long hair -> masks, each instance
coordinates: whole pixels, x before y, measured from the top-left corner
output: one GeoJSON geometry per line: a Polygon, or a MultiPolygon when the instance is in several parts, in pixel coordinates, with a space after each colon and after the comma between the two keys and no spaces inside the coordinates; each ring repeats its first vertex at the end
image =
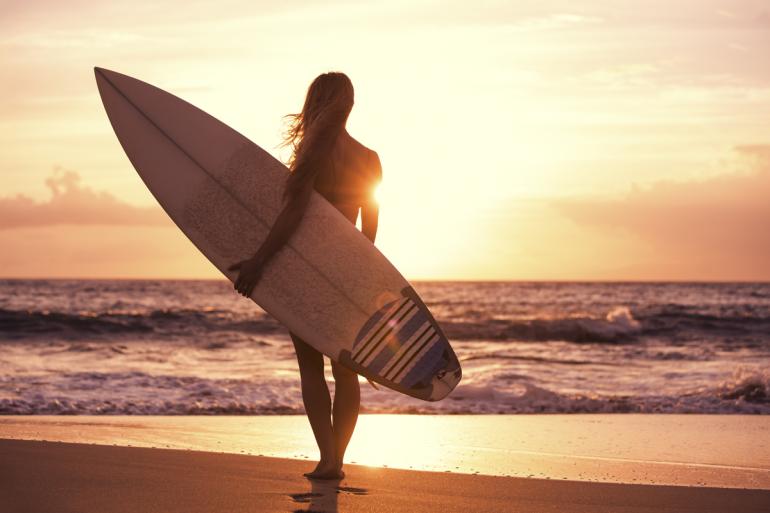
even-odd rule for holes
{"type": "Polygon", "coordinates": [[[343,72],[328,72],[317,76],[309,86],[301,113],[286,115],[289,121],[282,146],[292,147],[292,154],[288,163],[291,173],[288,178],[284,192],[284,199],[291,199],[310,182],[314,182],[316,176],[331,164],[331,152],[337,137],[344,127],[354,103],[354,92],[352,82],[343,72]]]}

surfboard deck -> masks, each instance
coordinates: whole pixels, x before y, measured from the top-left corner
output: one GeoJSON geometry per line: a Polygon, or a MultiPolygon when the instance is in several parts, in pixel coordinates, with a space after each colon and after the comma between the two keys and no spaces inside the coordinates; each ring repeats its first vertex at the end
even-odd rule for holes
{"type": "MultiPolygon", "coordinates": [[[[431,401],[443,399],[461,380],[461,365],[440,327],[412,287],[380,251],[322,196],[314,192],[302,222],[287,244],[268,263],[250,298],[317,350],[373,381],[413,397],[431,401]]],[[[195,106],[159,88],[123,74],[97,67],[95,72],[98,89],[112,127],[133,166],[161,206],[187,237],[232,282],[239,273],[226,270],[230,265],[251,256],[261,244],[282,207],[283,188],[289,172],[283,164],[241,134],[195,106]]]]}

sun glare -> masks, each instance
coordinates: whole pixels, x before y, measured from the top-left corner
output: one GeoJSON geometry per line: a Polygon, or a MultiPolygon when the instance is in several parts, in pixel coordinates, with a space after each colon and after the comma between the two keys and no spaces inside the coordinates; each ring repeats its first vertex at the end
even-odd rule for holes
{"type": "Polygon", "coordinates": [[[381,199],[381,184],[379,184],[373,189],[372,194],[372,196],[376,203],[379,204],[381,199]]]}

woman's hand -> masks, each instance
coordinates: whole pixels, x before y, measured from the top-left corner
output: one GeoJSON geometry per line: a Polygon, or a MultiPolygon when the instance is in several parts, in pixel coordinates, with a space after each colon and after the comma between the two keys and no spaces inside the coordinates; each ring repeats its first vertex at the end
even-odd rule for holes
{"type": "Polygon", "coordinates": [[[239,293],[245,297],[250,297],[255,287],[262,275],[264,265],[260,259],[253,257],[234,264],[227,269],[231,271],[240,270],[240,273],[234,283],[234,287],[239,293]]]}
{"type": "Polygon", "coordinates": [[[228,270],[232,271],[241,270],[233,286],[238,292],[246,297],[250,296],[261,277],[265,265],[287,242],[299,224],[309,203],[313,190],[313,183],[309,181],[297,194],[286,203],[276,219],[266,237],[253,257],[231,265],[228,270]]]}

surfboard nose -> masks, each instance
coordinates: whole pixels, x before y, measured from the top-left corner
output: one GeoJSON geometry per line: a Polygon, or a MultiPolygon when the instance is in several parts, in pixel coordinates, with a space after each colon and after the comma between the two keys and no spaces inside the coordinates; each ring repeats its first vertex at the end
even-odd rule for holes
{"type": "Polygon", "coordinates": [[[110,72],[110,70],[96,66],[94,68],[94,73],[97,84],[101,93],[101,88],[110,81],[107,78],[107,76],[110,72]]]}
{"type": "Polygon", "coordinates": [[[97,82],[96,84],[113,82],[125,76],[120,73],[104,68],[97,66],[94,67],[94,72],[97,82]]]}

